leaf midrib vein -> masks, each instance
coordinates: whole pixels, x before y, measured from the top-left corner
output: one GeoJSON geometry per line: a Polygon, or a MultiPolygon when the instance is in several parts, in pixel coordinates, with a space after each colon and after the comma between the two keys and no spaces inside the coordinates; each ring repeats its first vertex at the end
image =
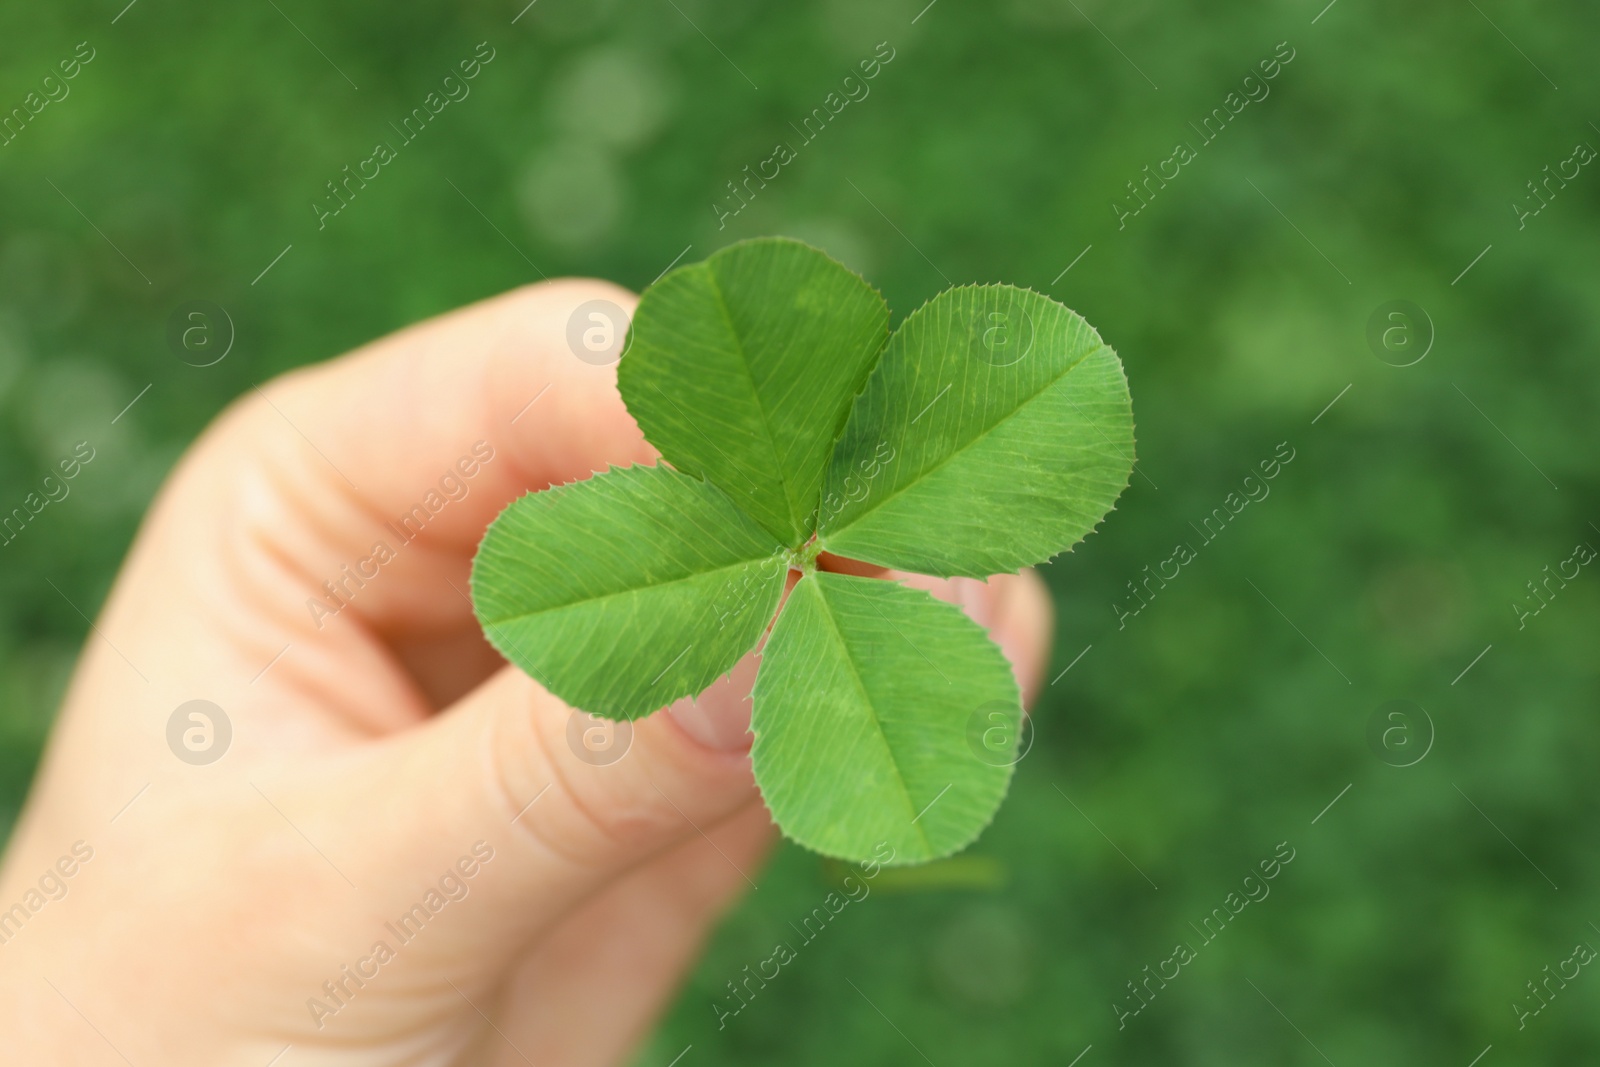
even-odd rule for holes
{"type": "Polygon", "coordinates": [[[745,568],[751,564],[777,558],[781,553],[774,553],[765,556],[749,558],[725,565],[662,581],[652,581],[605,593],[579,597],[554,604],[542,606],[537,609],[485,620],[496,625],[502,625],[518,622],[551,612],[582,605],[595,604],[646,591],[657,591],[676,585],[745,568]]]}
{"type": "MultiPolygon", "coordinates": [[[[908,811],[914,818],[917,813],[901,769],[876,712],[876,708],[857,667],[849,645],[835,619],[832,605],[820,581],[817,588],[824,607],[829,626],[837,638],[845,660],[850,669],[851,676],[869,711],[869,717],[889,759],[908,811]]],[[[912,821],[925,850],[932,852],[932,846],[923,828],[912,821]]]]}
{"type": "Polygon", "coordinates": [[[795,516],[794,503],[783,462],[778,452],[769,415],[754,379],[744,338],[739,332],[733,321],[716,271],[708,266],[707,274],[712,291],[730,336],[735,340],[737,356],[751,390],[774,466],[785,505],[785,516],[790,528],[785,534],[786,542],[795,536],[795,516]]]}
{"type": "Polygon", "coordinates": [[[938,471],[966,453],[1010,420],[1020,415],[1029,405],[1061,382],[1088,359],[1111,347],[1103,342],[1046,381],[1045,385],[1018,403],[1011,411],[980,431],[959,448],[955,449],[931,466],[927,467],[897,488],[879,497],[876,504],[861,511],[848,523],[825,534],[824,540],[831,535],[836,536],[853,527],[907,491],[917,486],[938,471]]]}

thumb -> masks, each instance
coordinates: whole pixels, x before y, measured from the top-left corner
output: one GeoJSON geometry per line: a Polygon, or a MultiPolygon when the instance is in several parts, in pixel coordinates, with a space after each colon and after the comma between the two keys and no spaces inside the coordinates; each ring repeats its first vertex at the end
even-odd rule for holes
{"type": "MultiPolygon", "coordinates": [[[[464,854],[491,855],[471,884],[472,906],[452,909],[448,937],[419,942],[454,979],[490,985],[539,934],[625,871],[759,802],[748,753],[749,693],[758,662],[753,652],[707,691],[633,723],[604,720],[570,708],[516,668],[504,668],[440,716],[370,747],[360,767],[340,780],[335,806],[367,815],[355,824],[385,829],[364,848],[369,886],[380,888],[381,910],[391,917],[404,914],[464,854]]],[[[753,887],[754,871],[737,871],[753,887]]]]}

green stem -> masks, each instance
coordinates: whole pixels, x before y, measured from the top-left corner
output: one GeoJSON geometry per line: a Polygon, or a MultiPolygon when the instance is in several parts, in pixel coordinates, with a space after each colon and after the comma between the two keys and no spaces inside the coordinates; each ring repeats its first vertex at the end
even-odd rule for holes
{"type": "Polygon", "coordinates": [[[816,569],[816,560],[822,549],[820,539],[814,538],[804,545],[789,552],[789,563],[791,568],[800,570],[803,575],[813,573],[816,569]]]}

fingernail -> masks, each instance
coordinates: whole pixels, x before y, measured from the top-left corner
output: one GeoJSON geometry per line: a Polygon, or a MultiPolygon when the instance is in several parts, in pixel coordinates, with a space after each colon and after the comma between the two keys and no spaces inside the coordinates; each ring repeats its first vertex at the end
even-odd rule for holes
{"type": "Polygon", "coordinates": [[[737,752],[748,748],[751,742],[749,731],[752,707],[749,694],[754,678],[756,662],[755,656],[746,656],[729,675],[720,679],[697,697],[682,698],[668,707],[668,713],[690,738],[710,749],[722,752],[737,752]]]}

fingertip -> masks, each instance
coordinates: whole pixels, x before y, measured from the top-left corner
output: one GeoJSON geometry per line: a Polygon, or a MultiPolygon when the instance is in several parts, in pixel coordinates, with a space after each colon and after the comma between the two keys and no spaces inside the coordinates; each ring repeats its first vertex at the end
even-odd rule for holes
{"type": "Polygon", "coordinates": [[[1022,691],[1024,707],[1032,707],[1040,689],[1053,637],[1054,623],[1053,603],[1048,586],[1033,568],[1026,568],[1015,574],[997,575],[988,584],[993,588],[995,621],[990,632],[1010,660],[1022,691]]]}
{"type": "Polygon", "coordinates": [[[580,479],[604,467],[654,462],[657,454],[644,438],[621,396],[616,373],[638,296],[619,286],[602,280],[565,278],[528,285],[502,297],[488,376],[490,421],[531,489],[580,479]]]}

